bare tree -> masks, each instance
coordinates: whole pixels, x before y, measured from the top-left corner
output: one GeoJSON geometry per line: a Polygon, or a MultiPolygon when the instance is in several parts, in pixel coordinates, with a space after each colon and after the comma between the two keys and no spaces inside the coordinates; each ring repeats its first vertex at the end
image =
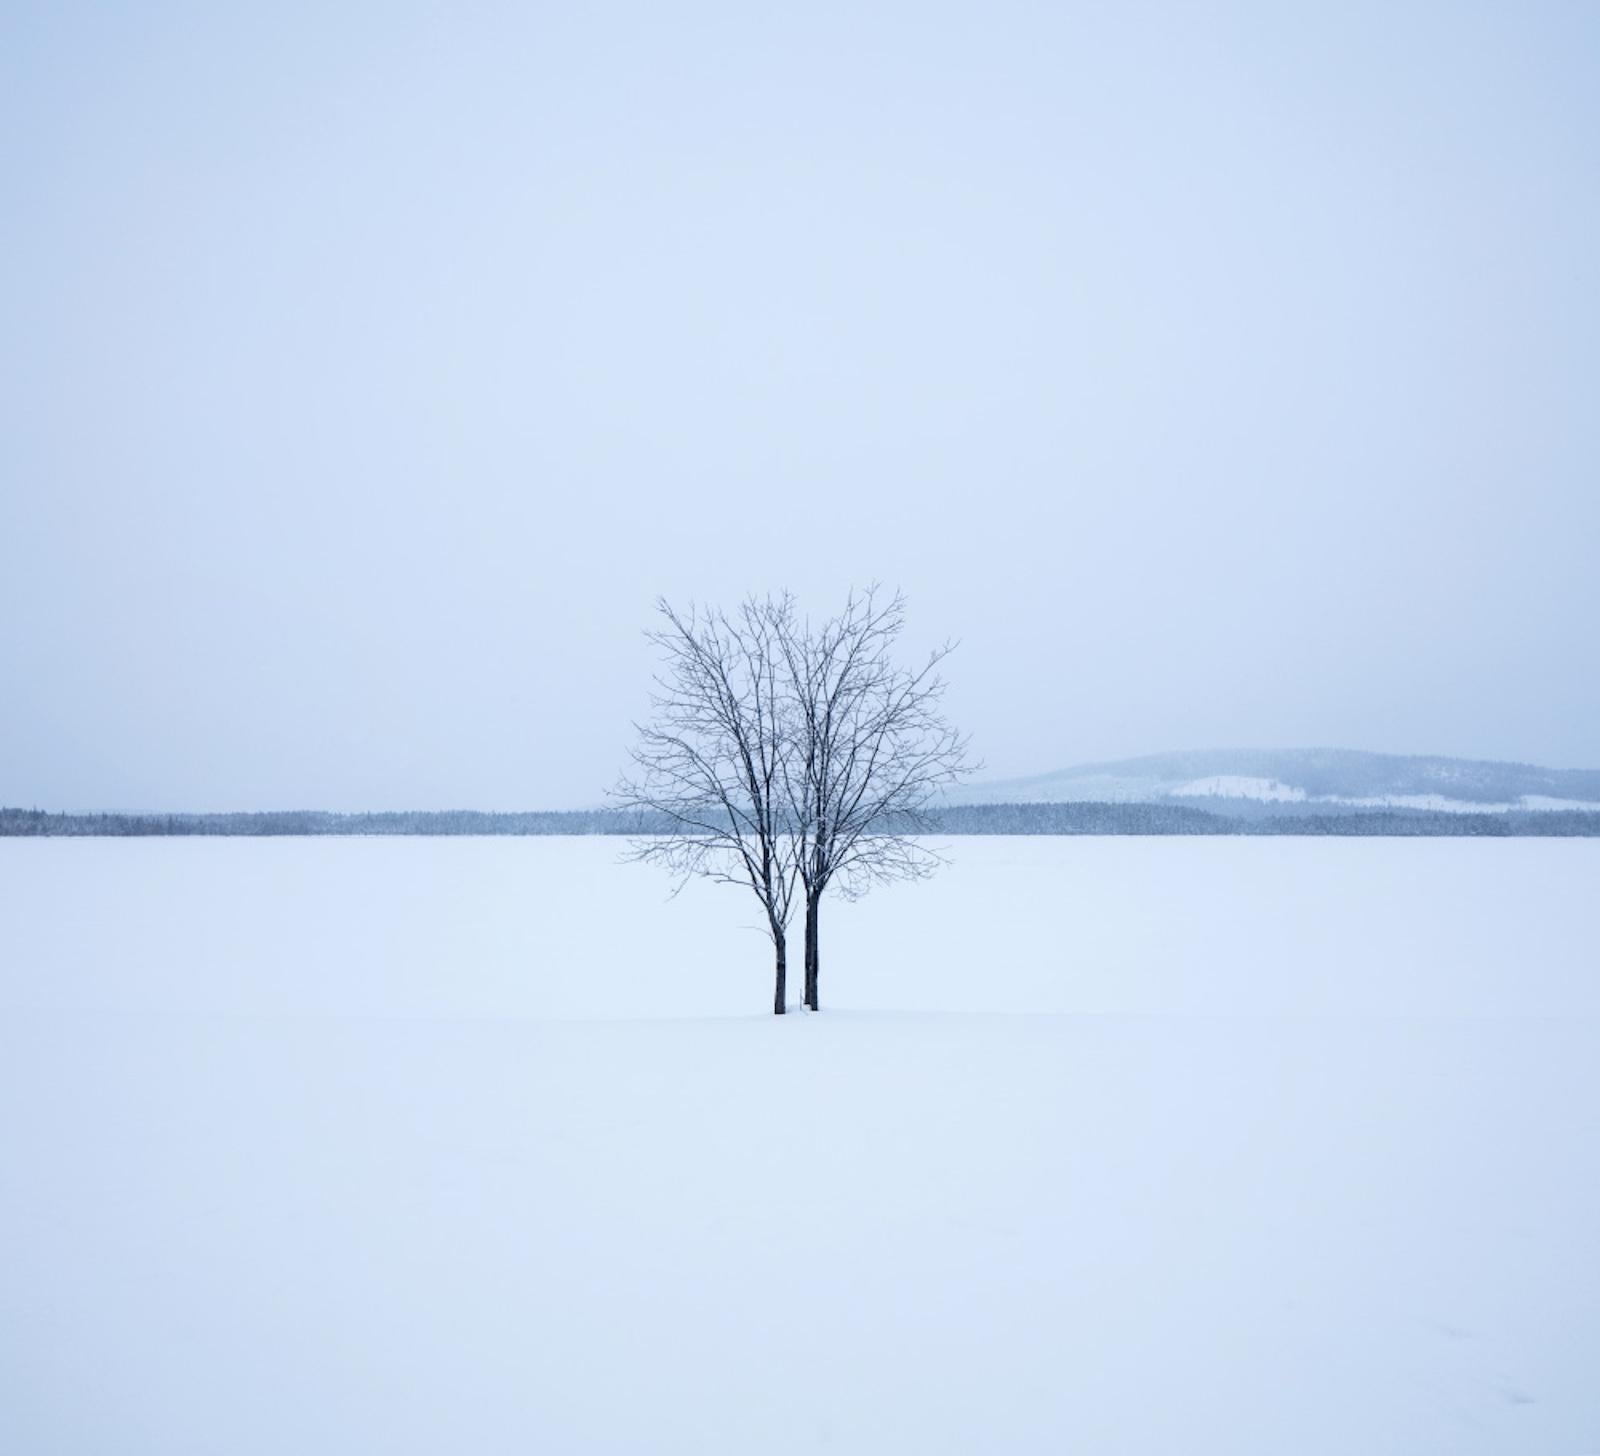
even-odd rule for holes
{"type": "Polygon", "coordinates": [[[666,625],[646,634],[662,653],[650,723],[636,726],[640,738],[631,755],[634,768],[613,793],[622,806],[640,811],[662,829],[634,842],[633,858],[666,866],[683,883],[694,874],[750,888],[759,900],[775,955],[774,1013],[786,1012],[786,936],[797,882],[783,768],[790,751],[791,695],[787,690],[782,642],[792,631],[793,603],[786,597],[748,598],[734,615],[711,609],[680,614],[663,599],[656,606],[666,625]]]}
{"type": "Polygon", "coordinates": [[[941,702],[945,687],[938,668],[954,647],[945,643],[916,668],[897,667],[893,654],[905,622],[905,599],[898,591],[886,600],[877,587],[850,595],[842,611],[816,629],[796,621],[792,608],[771,620],[771,631],[783,654],[793,724],[780,763],[795,863],[805,897],[805,1005],[818,1010],[820,904],[825,891],[836,882],[848,899],[885,880],[926,877],[941,862],[938,854],[912,836],[931,828],[928,810],[939,789],[972,771],[967,739],[944,720],[941,702]]]}

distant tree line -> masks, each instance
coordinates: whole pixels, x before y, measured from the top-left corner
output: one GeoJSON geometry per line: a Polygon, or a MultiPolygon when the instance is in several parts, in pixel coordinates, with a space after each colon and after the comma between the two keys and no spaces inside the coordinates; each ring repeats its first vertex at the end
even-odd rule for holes
{"type": "Polygon", "coordinates": [[[129,837],[172,836],[262,837],[388,835],[434,836],[647,835],[664,827],[646,815],[611,810],[510,812],[432,811],[339,814],[320,811],[277,811],[245,813],[120,814],[68,814],[0,807],[0,836],[129,837]]]}
{"type": "MultiPolygon", "coordinates": [[[[1337,814],[1284,814],[1250,819],[1184,806],[1150,803],[1071,802],[962,805],[927,810],[916,822],[893,826],[909,833],[958,836],[1039,835],[1176,835],[1390,837],[1600,837],[1600,811],[1518,811],[1467,813],[1415,810],[1358,810],[1337,814]]],[[[151,837],[174,836],[263,837],[388,835],[437,836],[646,836],[667,831],[667,821],[645,814],[612,810],[515,812],[437,811],[338,814],[318,811],[194,814],[70,814],[0,807],[0,837],[151,837]]]]}
{"type": "Polygon", "coordinates": [[[1220,812],[1167,803],[1122,802],[976,804],[934,810],[934,833],[951,835],[1151,835],[1387,837],[1600,837],[1600,811],[1502,811],[1477,813],[1402,809],[1341,809],[1337,812],[1284,812],[1284,805],[1272,806],[1271,812],[1220,812]]]}

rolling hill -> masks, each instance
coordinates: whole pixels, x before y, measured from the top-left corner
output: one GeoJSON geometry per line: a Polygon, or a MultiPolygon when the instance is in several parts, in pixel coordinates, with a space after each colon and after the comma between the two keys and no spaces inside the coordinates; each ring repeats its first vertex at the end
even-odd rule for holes
{"type": "Polygon", "coordinates": [[[1335,813],[1382,808],[1481,813],[1514,810],[1600,809],[1600,771],[1550,769],[1524,764],[1430,756],[1403,756],[1339,749],[1222,749],[1168,753],[1078,766],[1036,776],[969,784],[949,795],[952,804],[1104,802],[1185,804],[1225,813],[1335,813]]]}

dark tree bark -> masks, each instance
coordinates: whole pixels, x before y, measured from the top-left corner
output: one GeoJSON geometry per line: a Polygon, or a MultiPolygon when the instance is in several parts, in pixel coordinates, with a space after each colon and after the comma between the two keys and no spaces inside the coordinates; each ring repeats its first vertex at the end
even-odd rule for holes
{"type": "Polygon", "coordinates": [[[786,953],[786,939],[781,932],[776,932],[774,937],[775,951],[775,972],[774,1015],[786,1015],[786,982],[787,976],[786,953]]]}
{"type": "Polygon", "coordinates": [[[805,970],[804,1003],[808,1009],[815,1011],[819,1009],[818,990],[819,968],[819,932],[820,894],[807,897],[805,920],[805,970]]]}

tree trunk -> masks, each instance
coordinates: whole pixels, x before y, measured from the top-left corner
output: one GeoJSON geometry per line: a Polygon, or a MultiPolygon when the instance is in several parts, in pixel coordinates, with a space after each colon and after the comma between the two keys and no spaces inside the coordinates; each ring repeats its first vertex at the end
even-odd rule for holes
{"type": "Polygon", "coordinates": [[[775,982],[774,1015],[786,1015],[786,979],[787,975],[786,956],[786,937],[779,931],[775,936],[775,982]]]}
{"type": "Polygon", "coordinates": [[[818,1010],[819,926],[820,895],[807,897],[805,929],[805,1005],[812,1011],[818,1010]]]}

